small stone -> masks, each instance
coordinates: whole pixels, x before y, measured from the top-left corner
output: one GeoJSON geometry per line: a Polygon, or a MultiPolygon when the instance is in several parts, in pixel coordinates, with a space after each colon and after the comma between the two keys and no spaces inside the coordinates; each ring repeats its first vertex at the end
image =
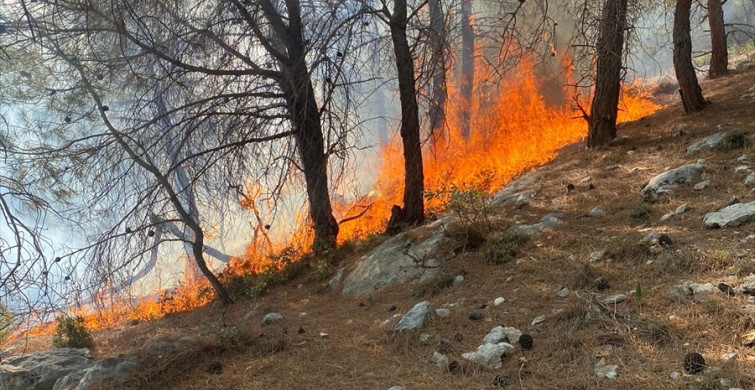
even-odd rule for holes
{"type": "Polygon", "coordinates": [[[658,245],[653,245],[649,247],[649,250],[651,254],[655,255],[659,254],[663,252],[663,248],[662,248],[658,245]]]}
{"type": "Polygon", "coordinates": [[[466,359],[479,364],[489,369],[500,369],[502,365],[501,356],[514,353],[515,349],[512,345],[504,342],[500,342],[496,344],[488,343],[479,346],[476,351],[462,354],[462,358],[466,359]]]}
{"type": "Polygon", "coordinates": [[[469,319],[475,321],[480,320],[484,318],[484,313],[483,311],[479,309],[474,309],[469,315],[469,319]]]}
{"type": "Polygon", "coordinates": [[[641,239],[640,243],[645,243],[650,242],[656,239],[660,236],[660,234],[656,232],[650,232],[641,239]]]}
{"type": "Polygon", "coordinates": [[[556,294],[559,297],[564,298],[568,296],[570,292],[570,290],[566,287],[561,287],[556,294]]]}
{"type": "Polygon", "coordinates": [[[740,165],[735,168],[735,173],[743,174],[748,172],[752,169],[747,165],[740,165]]]}
{"type": "Polygon", "coordinates": [[[462,284],[462,283],[464,280],[464,276],[462,275],[457,275],[454,279],[452,285],[454,286],[452,287],[457,287],[462,284]]]}
{"type": "Polygon", "coordinates": [[[505,302],[505,299],[502,297],[498,297],[493,301],[493,305],[497,307],[498,306],[499,306],[505,302]]]}
{"type": "Polygon", "coordinates": [[[679,215],[688,211],[689,209],[689,205],[685,203],[677,207],[675,211],[675,214],[679,215]]]}
{"type": "Polygon", "coordinates": [[[722,354],[721,360],[724,362],[730,362],[734,361],[738,358],[738,354],[735,352],[731,352],[723,355],[722,354]]]}
{"type": "Polygon", "coordinates": [[[422,345],[428,345],[433,342],[433,337],[431,334],[427,333],[423,333],[419,335],[419,340],[422,345]]]}
{"type": "Polygon", "coordinates": [[[407,390],[404,387],[400,386],[393,386],[387,389],[388,390],[407,390]]]}
{"type": "Polygon", "coordinates": [[[677,380],[681,378],[681,374],[678,372],[674,371],[668,376],[673,380],[677,380]]]}
{"type": "Polygon", "coordinates": [[[329,337],[329,334],[324,332],[320,332],[318,336],[323,339],[329,337]]]}
{"type": "Polygon", "coordinates": [[[660,219],[660,222],[665,222],[669,220],[677,214],[674,213],[666,213],[668,214],[664,214],[660,219]]]}
{"type": "Polygon", "coordinates": [[[604,210],[600,207],[595,207],[588,212],[588,216],[593,217],[601,217],[605,215],[605,214],[604,210]]]}
{"type": "Polygon", "coordinates": [[[436,309],[436,315],[441,318],[444,318],[449,316],[450,314],[450,310],[443,308],[438,308],[440,309],[436,309]]]}
{"type": "Polygon", "coordinates": [[[423,328],[435,315],[435,310],[429,301],[423,301],[416,304],[410,311],[405,314],[395,326],[394,331],[410,330],[423,328]]]}
{"type": "Polygon", "coordinates": [[[744,184],[747,185],[755,185],[755,173],[752,173],[748,175],[744,181],[744,184]]]}
{"type": "Polygon", "coordinates": [[[683,361],[683,367],[685,371],[690,374],[696,374],[701,372],[705,369],[706,365],[704,357],[699,353],[695,352],[691,352],[686,354],[683,361]]]}
{"type": "Polygon", "coordinates": [[[693,189],[698,191],[702,190],[706,188],[710,185],[710,181],[709,180],[705,180],[703,181],[698,183],[693,186],[693,189]]]}
{"type": "Polygon", "coordinates": [[[274,312],[272,312],[267,314],[263,317],[262,324],[263,326],[267,326],[280,321],[284,319],[283,318],[282,314],[274,312]]]}
{"type": "Polygon", "coordinates": [[[620,303],[626,301],[629,297],[625,294],[616,294],[603,298],[601,302],[607,305],[612,305],[620,303]]]}
{"type": "Polygon", "coordinates": [[[674,137],[679,137],[684,135],[688,133],[689,131],[689,125],[685,123],[679,123],[672,128],[672,133],[674,137]]]}
{"type": "Polygon", "coordinates": [[[604,256],[605,255],[605,251],[603,250],[599,251],[595,251],[590,254],[589,259],[590,257],[590,262],[593,262],[601,260],[604,256]]]}
{"type": "Polygon", "coordinates": [[[430,362],[434,364],[439,367],[444,367],[448,365],[448,357],[445,355],[434,350],[433,354],[430,359],[430,362]]]}
{"type": "Polygon", "coordinates": [[[526,196],[522,194],[520,194],[516,200],[514,205],[515,209],[520,209],[527,205],[531,204],[531,200],[526,196]]]}
{"type": "Polygon", "coordinates": [[[545,322],[546,318],[544,315],[542,315],[537,317],[532,320],[530,325],[531,327],[535,327],[545,322]]]}
{"type": "Polygon", "coordinates": [[[602,379],[612,379],[610,380],[616,379],[618,375],[617,371],[618,367],[617,365],[610,365],[606,364],[605,359],[601,359],[596,365],[594,369],[594,373],[597,378],[602,379]]]}

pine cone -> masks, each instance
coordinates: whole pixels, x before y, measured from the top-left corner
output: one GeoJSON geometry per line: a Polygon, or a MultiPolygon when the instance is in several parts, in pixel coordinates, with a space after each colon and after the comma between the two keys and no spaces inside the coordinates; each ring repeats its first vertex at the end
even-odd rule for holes
{"type": "Polygon", "coordinates": [[[597,290],[602,291],[610,288],[610,287],[606,279],[602,277],[599,277],[594,280],[594,285],[597,290]]]}
{"type": "Polygon", "coordinates": [[[694,352],[690,352],[684,357],[683,366],[686,373],[692,374],[696,374],[702,372],[706,366],[704,358],[700,353],[694,352]]]}
{"type": "Polygon", "coordinates": [[[519,339],[519,341],[520,345],[523,350],[528,350],[532,349],[533,345],[533,339],[530,335],[526,334],[522,334],[519,339]]]}

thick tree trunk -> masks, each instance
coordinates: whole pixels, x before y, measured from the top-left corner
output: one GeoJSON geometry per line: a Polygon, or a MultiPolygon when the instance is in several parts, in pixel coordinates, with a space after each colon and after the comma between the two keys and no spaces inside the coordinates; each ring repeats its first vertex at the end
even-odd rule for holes
{"type": "Polygon", "coordinates": [[[461,17],[462,21],[461,28],[462,41],[461,58],[461,71],[460,92],[462,100],[460,118],[461,116],[461,134],[464,139],[468,139],[471,133],[471,111],[472,95],[474,83],[474,50],[475,40],[471,17],[472,9],[470,0],[461,0],[461,17]]]}
{"type": "Polygon", "coordinates": [[[402,117],[400,130],[404,150],[405,184],[403,200],[404,206],[402,210],[402,223],[409,225],[416,225],[424,222],[424,187],[423,164],[420,140],[419,113],[417,99],[413,59],[411,53],[406,33],[407,25],[407,5],[406,0],[396,0],[394,4],[394,10],[390,23],[390,28],[397,68],[402,117]]]}
{"type": "Polygon", "coordinates": [[[616,138],[617,130],[616,126],[621,83],[622,56],[624,41],[624,34],[626,27],[627,0],[607,0],[604,6],[600,28],[600,33],[597,44],[597,58],[596,83],[589,121],[587,145],[591,148],[604,145],[616,138]]]}
{"type": "MultiPolygon", "coordinates": [[[[324,141],[320,114],[307,64],[300,10],[300,2],[296,0],[286,0],[288,26],[284,35],[277,37],[286,50],[289,60],[280,64],[287,78],[280,83],[286,99],[298,150],[305,179],[310,211],[315,235],[312,248],[316,254],[335,246],[339,228],[336,220],[333,216],[328,187],[327,158],[324,149],[324,141]]],[[[270,15],[271,19],[280,18],[280,15],[270,15]]]]}
{"type": "Polygon", "coordinates": [[[442,137],[445,124],[445,114],[447,97],[446,80],[446,57],[447,53],[446,44],[446,32],[444,15],[441,0],[429,0],[430,22],[431,38],[433,54],[432,55],[432,92],[429,111],[430,127],[433,137],[437,139],[442,137]]]}
{"type": "Polygon", "coordinates": [[[728,72],[728,54],[726,34],[724,20],[724,14],[721,0],[708,0],[708,16],[712,47],[712,53],[708,76],[712,79],[724,75],[728,72]]]}
{"type": "Polygon", "coordinates": [[[684,108],[686,113],[701,111],[708,103],[703,96],[692,61],[692,48],[690,32],[690,18],[691,0],[677,0],[674,17],[673,38],[674,45],[673,56],[674,67],[676,75],[680,88],[679,90],[684,108]]]}

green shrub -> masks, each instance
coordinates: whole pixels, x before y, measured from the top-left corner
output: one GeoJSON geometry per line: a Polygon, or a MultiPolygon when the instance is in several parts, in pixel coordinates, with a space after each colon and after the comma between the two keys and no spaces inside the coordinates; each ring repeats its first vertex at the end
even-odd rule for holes
{"type": "Polygon", "coordinates": [[[58,316],[56,319],[56,333],[53,339],[53,346],[57,348],[62,348],[66,347],[75,348],[92,348],[94,345],[93,337],[85,325],[83,316],[70,317],[66,316],[58,316]]]}
{"type": "Polygon", "coordinates": [[[737,129],[726,133],[720,146],[721,149],[726,151],[746,148],[752,144],[752,139],[751,141],[750,136],[747,132],[737,129]]]}
{"type": "Polygon", "coordinates": [[[520,246],[524,244],[529,240],[529,236],[520,235],[509,233],[505,233],[491,236],[485,243],[484,258],[487,263],[498,265],[507,263],[514,259],[518,255],[520,246]]]}
{"type": "Polygon", "coordinates": [[[453,211],[464,226],[477,226],[484,225],[489,228],[490,222],[490,217],[492,213],[492,206],[490,198],[485,191],[478,188],[461,189],[454,184],[449,188],[443,188],[436,191],[430,191],[426,192],[426,198],[429,200],[437,199],[446,205],[446,209],[453,211]]]}
{"type": "Polygon", "coordinates": [[[13,321],[14,317],[12,313],[0,302],[0,345],[9,337],[13,330],[13,321]]]}
{"type": "Polygon", "coordinates": [[[630,210],[630,216],[635,219],[641,220],[645,220],[651,215],[653,210],[646,204],[643,203],[636,206],[630,210]]]}

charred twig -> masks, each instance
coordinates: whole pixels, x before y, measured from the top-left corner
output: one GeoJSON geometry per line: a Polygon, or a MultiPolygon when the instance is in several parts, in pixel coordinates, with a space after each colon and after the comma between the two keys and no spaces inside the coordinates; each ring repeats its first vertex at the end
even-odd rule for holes
{"type": "Polygon", "coordinates": [[[352,221],[361,217],[369,211],[374,204],[374,202],[366,206],[358,205],[353,206],[356,207],[361,207],[365,208],[358,214],[350,217],[347,217],[343,219],[338,222],[338,225],[340,225],[347,222],[352,221]]]}

